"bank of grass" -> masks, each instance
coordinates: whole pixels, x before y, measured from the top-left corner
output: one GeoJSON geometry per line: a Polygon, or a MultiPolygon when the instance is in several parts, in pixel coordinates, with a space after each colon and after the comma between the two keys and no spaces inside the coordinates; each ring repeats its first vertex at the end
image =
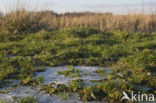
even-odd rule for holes
{"type": "MultiPolygon", "coordinates": [[[[17,103],[38,103],[37,99],[36,98],[32,96],[33,97],[26,97],[22,98],[18,97],[13,97],[15,98],[17,103]]],[[[0,99],[0,103],[15,103],[15,101],[1,100],[0,99]]]]}
{"type": "MultiPolygon", "coordinates": [[[[40,84],[42,78],[33,79],[34,75],[33,71],[38,71],[37,67],[44,66],[56,66],[77,65],[98,66],[113,67],[114,71],[108,77],[108,82],[100,82],[100,84],[95,87],[85,88],[77,88],[73,91],[79,91],[81,99],[86,101],[91,100],[112,100],[117,101],[120,99],[122,91],[130,88],[126,85],[133,84],[152,87],[151,91],[156,91],[156,85],[155,81],[156,77],[155,71],[156,65],[155,59],[156,61],[156,33],[131,33],[119,31],[109,32],[102,32],[97,30],[91,29],[81,28],[75,27],[71,28],[62,29],[50,32],[44,30],[34,33],[30,33],[26,35],[22,35],[18,38],[9,39],[5,41],[0,41],[0,86],[9,79],[16,79],[21,80],[21,83],[25,85],[31,85],[40,84]],[[122,82],[119,87],[114,79],[115,78],[127,81],[125,85],[122,82]],[[101,90],[106,96],[99,95],[101,90]],[[122,73],[122,76],[117,74],[122,73]],[[108,89],[105,87],[110,87],[108,89]],[[91,98],[90,96],[94,94],[91,98]]],[[[56,90],[52,90],[51,93],[52,93],[56,90]]]]}

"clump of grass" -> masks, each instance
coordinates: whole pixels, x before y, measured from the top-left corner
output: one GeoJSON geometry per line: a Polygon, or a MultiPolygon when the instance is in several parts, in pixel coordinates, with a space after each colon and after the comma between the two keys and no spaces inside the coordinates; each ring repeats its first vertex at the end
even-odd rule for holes
{"type": "Polygon", "coordinates": [[[35,67],[31,70],[34,72],[44,72],[45,70],[45,68],[43,67],[35,67]]]}
{"type": "Polygon", "coordinates": [[[66,85],[62,84],[58,84],[56,88],[53,87],[57,84],[52,84],[51,82],[51,84],[40,86],[40,90],[43,90],[47,93],[51,95],[55,93],[66,92],[68,91],[68,87],[66,85]]]}
{"type": "Polygon", "coordinates": [[[43,77],[34,78],[28,77],[24,79],[20,82],[24,85],[26,85],[33,86],[40,85],[43,80],[43,77]]]}
{"type": "Polygon", "coordinates": [[[70,98],[70,94],[66,92],[61,93],[63,92],[60,93],[60,92],[56,95],[59,96],[61,99],[66,100],[70,98]]]}
{"type": "MultiPolygon", "coordinates": [[[[118,63],[118,68],[119,66],[122,71],[123,73],[124,71],[124,75],[129,77],[132,79],[129,79],[130,81],[135,83],[138,84],[144,84],[150,80],[149,77],[148,73],[150,73],[150,67],[153,60],[152,57],[153,59],[154,55],[151,55],[151,53],[149,49],[146,49],[143,51],[138,54],[138,53],[133,56],[130,56],[126,58],[121,58],[119,62],[118,63]]],[[[148,86],[148,83],[147,84],[148,86]]]]}
{"type": "Polygon", "coordinates": [[[15,100],[9,100],[3,99],[5,100],[0,100],[0,103],[16,103],[14,102],[21,103],[38,103],[37,99],[33,96],[29,97],[24,97],[22,98],[18,97],[14,97],[15,100]]]}
{"type": "Polygon", "coordinates": [[[83,80],[79,79],[74,79],[76,80],[73,80],[69,83],[68,88],[70,92],[76,92],[81,89],[83,88],[83,80]]]}
{"type": "Polygon", "coordinates": [[[4,90],[0,90],[0,93],[4,94],[8,94],[9,92],[9,91],[2,89],[4,90]]]}
{"type": "Polygon", "coordinates": [[[96,101],[94,100],[99,101],[106,95],[101,89],[93,87],[85,87],[87,88],[83,88],[83,89],[79,91],[79,93],[81,100],[86,101],[96,101]]]}
{"type": "Polygon", "coordinates": [[[73,28],[69,28],[68,32],[72,34],[71,35],[75,36],[73,37],[85,38],[90,36],[94,34],[95,33],[99,33],[100,31],[93,29],[88,29],[83,27],[79,28],[75,27],[73,28]]]}
{"type": "Polygon", "coordinates": [[[25,97],[23,98],[18,98],[17,101],[19,103],[38,103],[37,99],[34,97],[25,97]]]}
{"type": "Polygon", "coordinates": [[[72,81],[71,81],[67,87],[65,84],[56,84],[52,83],[47,85],[40,86],[40,90],[44,90],[45,92],[50,94],[51,95],[55,93],[56,94],[63,92],[76,92],[83,88],[82,83],[83,81],[80,79],[76,79],[72,81]]]}
{"type": "Polygon", "coordinates": [[[102,76],[106,76],[106,70],[102,69],[99,69],[94,72],[99,74],[98,75],[102,76]]]}
{"type": "Polygon", "coordinates": [[[76,69],[66,69],[68,70],[59,71],[58,74],[61,74],[65,76],[72,77],[81,77],[82,75],[80,70],[76,69]]]}
{"type": "Polygon", "coordinates": [[[94,83],[95,82],[99,82],[97,83],[102,82],[102,79],[98,79],[100,80],[89,80],[94,83]]]}

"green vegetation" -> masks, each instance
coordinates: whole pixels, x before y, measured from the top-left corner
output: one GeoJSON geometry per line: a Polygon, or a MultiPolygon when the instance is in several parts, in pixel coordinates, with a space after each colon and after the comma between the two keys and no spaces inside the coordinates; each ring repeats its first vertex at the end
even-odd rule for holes
{"type": "Polygon", "coordinates": [[[41,84],[41,83],[43,80],[43,78],[41,77],[36,78],[32,78],[28,76],[29,77],[25,77],[27,78],[21,80],[21,83],[24,85],[35,86],[41,84]]]}
{"type": "Polygon", "coordinates": [[[18,97],[14,97],[15,99],[15,101],[11,101],[13,100],[10,101],[6,100],[0,100],[0,103],[15,103],[16,100],[16,103],[38,103],[36,98],[32,96],[33,97],[26,97],[22,98],[18,97]]]}
{"type": "MultiPolygon", "coordinates": [[[[151,90],[146,92],[156,91],[156,41],[156,33],[131,33],[119,31],[115,31],[110,33],[101,31],[83,28],[73,28],[69,28],[48,32],[42,29],[40,32],[23,35],[19,38],[7,37],[7,34],[4,38],[11,38],[5,41],[0,41],[0,86],[4,86],[3,85],[6,81],[7,83],[7,79],[16,79],[20,80],[23,85],[30,85],[41,84],[42,78],[34,79],[34,71],[43,71],[43,69],[38,69],[38,67],[51,66],[60,66],[73,65],[80,66],[84,65],[93,66],[109,66],[113,68],[111,73],[108,74],[107,80],[103,80],[99,82],[97,86],[91,87],[83,87],[81,81],[73,81],[69,86],[63,85],[58,85],[57,88],[52,88],[52,84],[41,86],[41,90],[45,90],[46,92],[50,94],[62,92],[78,92],[82,100],[87,101],[97,100],[98,101],[104,100],[112,102],[115,101],[119,101],[121,98],[121,94],[123,90],[136,90],[133,86],[134,84],[137,85],[147,86],[151,88],[151,90]]],[[[81,76],[80,71],[75,69],[69,69],[71,70],[59,71],[59,73],[70,77],[74,77],[81,76]]],[[[104,76],[104,70],[97,71],[97,73],[104,76]]]]}
{"type": "Polygon", "coordinates": [[[81,77],[81,71],[77,69],[66,69],[68,70],[59,71],[58,74],[63,74],[64,76],[73,77],[81,77]]]}
{"type": "Polygon", "coordinates": [[[123,91],[121,90],[132,90],[136,91],[133,86],[133,85],[127,82],[122,82],[124,81],[119,82],[118,79],[116,79],[113,81],[105,80],[101,81],[96,85],[98,86],[83,87],[83,81],[79,79],[77,79],[72,81],[71,81],[68,86],[67,86],[63,84],[58,84],[56,88],[54,88],[56,84],[52,84],[41,86],[40,85],[40,90],[44,90],[45,91],[51,95],[55,93],[55,94],[59,94],[63,92],[64,93],[74,92],[75,94],[75,92],[79,93],[79,95],[81,99],[81,100],[86,101],[94,101],[92,100],[101,101],[105,101],[114,102],[112,101],[120,102],[120,100],[122,96],[121,92],[123,91]]]}
{"type": "Polygon", "coordinates": [[[99,69],[94,72],[97,73],[101,76],[106,76],[106,70],[103,69],[99,69]]]}
{"type": "Polygon", "coordinates": [[[0,93],[7,94],[10,92],[6,90],[0,90],[0,93]]]}
{"type": "Polygon", "coordinates": [[[55,93],[66,92],[68,91],[68,87],[67,86],[63,84],[64,85],[58,84],[56,88],[53,87],[57,84],[54,84],[52,83],[47,85],[41,86],[40,85],[40,90],[43,90],[47,93],[51,95],[55,93]]]}
{"type": "Polygon", "coordinates": [[[17,99],[18,103],[38,103],[35,97],[27,97],[23,98],[19,98],[17,99]]]}

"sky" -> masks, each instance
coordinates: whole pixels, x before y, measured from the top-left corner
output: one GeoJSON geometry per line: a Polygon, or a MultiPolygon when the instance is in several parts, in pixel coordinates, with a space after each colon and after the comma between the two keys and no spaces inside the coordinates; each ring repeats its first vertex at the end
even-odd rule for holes
{"type": "MultiPolygon", "coordinates": [[[[0,10],[4,12],[10,10],[10,9],[15,7],[15,4],[20,4],[24,5],[25,7],[25,8],[34,10],[52,10],[58,13],[71,12],[82,12],[86,11],[97,12],[111,12],[117,14],[122,14],[130,12],[132,13],[136,13],[141,12],[143,11],[142,6],[142,0],[5,0],[0,0],[0,10]],[[21,1],[23,2],[21,3],[20,1],[21,1]]],[[[144,7],[144,11],[147,13],[156,12],[156,0],[143,0],[144,7]]]]}

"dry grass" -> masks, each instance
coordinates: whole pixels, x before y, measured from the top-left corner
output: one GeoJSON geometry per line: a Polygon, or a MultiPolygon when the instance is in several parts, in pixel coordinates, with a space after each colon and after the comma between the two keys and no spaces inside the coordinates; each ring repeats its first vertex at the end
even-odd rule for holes
{"type": "Polygon", "coordinates": [[[101,30],[101,31],[110,32],[116,30],[132,32],[146,32],[150,33],[152,32],[156,32],[156,15],[133,14],[125,15],[113,15],[109,14],[93,13],[71,13],[61,14],[57,14],[51,11],[33,12],[28,12],[27,10],[23,9],[21,10],[17,10],[7,14],[3,17],[1,17],[0,22],[0,27],[1,27],[4,34],[10,34],[8,33],[15,34],[20,34],[34,32],[38,31],[42,29],[49,30],[54,30],[63,28],[74,27],[83,27],[101,30]]]}
{"type": "Polygon", "coordinates": [[[38,30],[39,28],[40,30],[41,24],[39,24],[39,19],[38,21],[36,13],[25,11],[27,10],[23,10],[19,11],[17,10],[5,15],[4,19],[3,17],[3,21],[2,25],[3,24],[2,28],[5,34],[9,34],[10,33],[14,34],[25,33],[34,32],[38,30]]]}
{"type": "Polygon", "coordinates": [[[108,31],[106,32],[117,30],[132,32],[155,32],[156,30],[156,16],[148,15],[139,14],[137,15],[114,15],[96,14],[84,14],[86,13],[82,14],[84,15],[78,16],[80,14],[74,15],[64,15],[59,17],[59,18],[52,19],[51,18],[52,22],[56,22],[52,20],[58,19],[57,20],[57,21],[59,25],[58,27],[60,28],[67,27],[79,26],[82,27],[98,29],[102,31],[108,31]]]}

